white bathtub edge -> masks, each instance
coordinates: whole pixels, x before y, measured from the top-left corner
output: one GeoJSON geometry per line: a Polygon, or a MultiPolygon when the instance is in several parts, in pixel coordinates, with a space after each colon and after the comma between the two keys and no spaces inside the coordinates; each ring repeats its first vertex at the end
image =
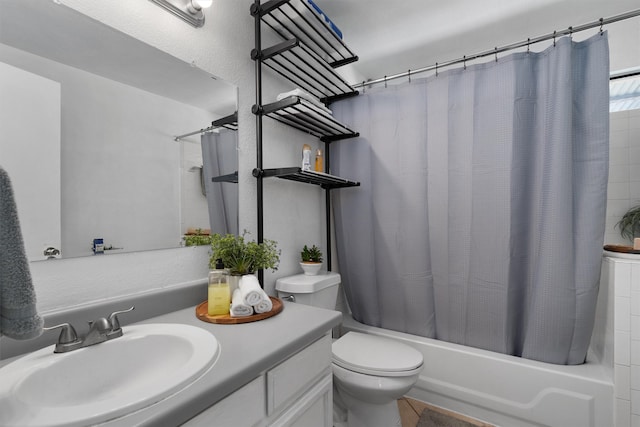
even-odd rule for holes
{"type": "Polygon", "coordinates": [[[355,330],[400,340],[420,350],[425,358],[425,366],[418,381],[408,396],[500,426],[509,427],[604,427],[613,425],[614,384],[608,370],[596,362],[590,361],[584,365],[572,366],[553,365],[420,337],[360,324],[345,313],[342,325],[343,331],[355,330]]]}

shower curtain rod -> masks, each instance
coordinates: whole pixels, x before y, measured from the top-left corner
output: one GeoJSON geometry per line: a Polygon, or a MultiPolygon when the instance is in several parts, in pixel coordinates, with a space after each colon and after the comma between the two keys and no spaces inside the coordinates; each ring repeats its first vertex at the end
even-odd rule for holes
{"type": "Polygon", "coordinates": [[[232,114],[224,117],[220,119],[213,121],[211,126],[204,129],[202,129],[188,133],[174,137],[174,141],[179,141],[183,138],[193,135],[205,133],[221,127],[232,130],[237,130],[237,111],[232,114]]]}
{"type": "Polygon", "coordinates": [[[568,35],[593,28],[600,27],[601,31],[603,26],[612,23],[635,17],[640,16],[640,9],[637,9],[607,18],[601,18],[595,21],[575,27],[568,27],[566,30],[558,31],[534,38],[530,38],[524,41],[514,43],[475,54],[425,67],[376,79],[367,81],[353,85],[352,88],[356,89],[380,83],[385,83],[391,80],[406,77],[410,79],[411,75],[435,70],[437,74],[438,69],[457,64],[464,63],[480,58],[488,56],[495,55],[497,61],[497,54],[507,51],[531,45],[532,44],[554,39],[561,36],[568,35]]]}

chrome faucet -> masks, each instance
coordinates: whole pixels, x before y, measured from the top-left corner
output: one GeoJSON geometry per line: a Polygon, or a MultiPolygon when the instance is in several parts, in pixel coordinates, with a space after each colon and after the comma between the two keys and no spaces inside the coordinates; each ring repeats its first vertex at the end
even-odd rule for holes
{"type": "Polygon", "coordinates": [[[111,313],[107,318],[102,317],[88,323],[90,327],[88,333],[83,338],[79,338],[73,326],[69,323],[65,323],[50,327],[42,328],[46,331],[60,328],[61,332],[55,347],[54,353],[62,353],[71,351],[100,343],[123,336],[122,330],[117,316],[134,310],[134,305],[128,309],[111,313]]]}

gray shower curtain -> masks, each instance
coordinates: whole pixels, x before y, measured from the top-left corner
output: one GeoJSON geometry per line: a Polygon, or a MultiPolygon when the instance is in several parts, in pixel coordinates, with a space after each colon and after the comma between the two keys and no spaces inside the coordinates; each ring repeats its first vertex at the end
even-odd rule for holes
{"type": "Polygon", "coordinates": [[[428,78],[385,88],[366,90],[365,94],[332,105],[335,117],[359,130],[361,137],[332,144],[332,173],[361,181],[361,187],[333,192],[337,251],[347,298],[354,317],[367,324],[557,364],[584,363],[594,321],[604,232],[608,167],[608,40],[605,32],[580,43],[565,37],[541,53],[517,53],[486,63],[450,70],[428,78]]]}
{"type": "Polygon", "coordinates": [[[203,177],[209,213],[211,232],[221,234],[238,234],[238,192],[237,183],[227,182],[212,182],[212,177],[236,173],[238,166],[237,143],[237,131],[222,128],[217,132],[208,132],[201,135],[201,143],[203,158],[203,177]]]}

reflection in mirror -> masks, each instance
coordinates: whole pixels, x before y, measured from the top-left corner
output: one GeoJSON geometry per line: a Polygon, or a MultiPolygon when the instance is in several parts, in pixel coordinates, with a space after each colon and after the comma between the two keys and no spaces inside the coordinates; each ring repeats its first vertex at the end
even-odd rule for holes
{"type": "MultiPolygon", "coordinates": [[[[176,140],[175,136],[191,131],[211,127],[212,122],[236,112],[237,88],[195,67],[60,4],[38,0],[3,0],[0,5],[0,164],[12,179],[27,253],[30,260],[38,260],[49,257],[72,257],[92,255],[97,239],[102,239],[105,254],[178,247],[188,229],[207,229],[212,227],[200,174],[203,164],[201,132],[176,140]]],[[[232,154],[215,159],[221,170],[237,171],[236,131],[226,144],[232,148],[232,154]]],[[[237,223],[237,204],[230,193],[237,192],[237,184],[229,184],[233,187],[226,198],[231,204],[224,213],[229,223],[237,223]]],[[[221,128],[202,133],[202,140],[223,134],[228,130],[221,128]]],[[[210,203],[222,207],[224,199],[210,203]]]]}

